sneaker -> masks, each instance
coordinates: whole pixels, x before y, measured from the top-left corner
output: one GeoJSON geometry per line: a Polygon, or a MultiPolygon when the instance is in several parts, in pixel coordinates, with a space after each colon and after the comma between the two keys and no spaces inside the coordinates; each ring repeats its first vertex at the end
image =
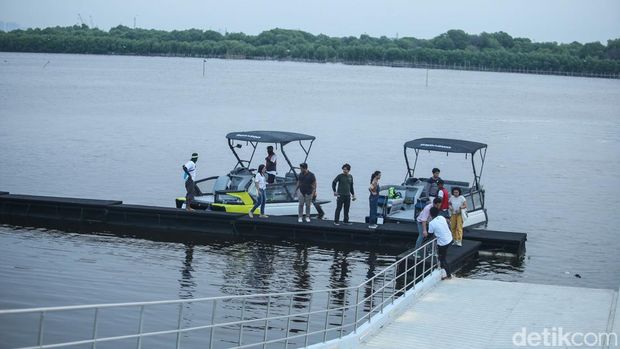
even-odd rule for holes
{"type": "Polygon", "coordinates": [[[457,246],[462,246],[462,240],[457,240],[456,243],[457,246]]]}
{"type": "Polygon", "coordinates": [[[303,221],[301,217],[299,217],[298,220],[299,223],[302,223],[303,221]]]}
{"type": "Polygon", "coordinates": [[[338,226],[341,224],[339,222],[335,221],[334,220],[334,225],[338,226]]]}
{"type": "Polygon", "coordinates": [[[262,214],[258,216],[261,218],[267,218],[270,216],[262,214]]]}
{"type": "Polygon", "coordinates": [[[375,229],[379,226],[375,224],[371,225],[370,225],[367,227],[371,229],[375,229]]]}
{"type": "Polygon", "coordinates": [[[252,211],[251,210],[248,214],[250,218],[253,218],[254,216],[252,211]]]}
{"type": "Polygon", "coordinates": [[[310,217],[307,217],[305,218],[306,222],[310,222],[311,221],[310,217]]]}

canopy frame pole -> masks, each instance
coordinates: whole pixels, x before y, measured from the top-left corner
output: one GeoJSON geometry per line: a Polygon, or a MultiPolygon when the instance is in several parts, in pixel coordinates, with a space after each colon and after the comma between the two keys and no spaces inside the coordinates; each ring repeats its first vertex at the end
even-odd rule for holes
{"type": "Polygon", "coordinates": [[[228,143],[229,147],[233,153],[236,159],[237,159],[237,163],[234,168],[237,168],[238,166],[245,167],[243,164],[243,162],[236,151],[234,146],[233,143],[233,139],[228,139],[228,143]]]}
{"type": "Polygon", "coordinates": [[[472,153],[471,159],[474,176],[474,181],[476,190],[480,190],[480,183],[486,155],[487,148],[484,148],[484,150],[480,150],[481,166],[479,172],[480,173],[477,173],[475,163],[475,153],[476,152],[472,153]]]}
{"type": "Polygon", "coordinates": [[[281,149],[280,150],[285,159],[288,164],[290,168],[288,172],[290,172],[294,173],[296,179],[298,179],[298,177],[296,171],[295,172],[294,167],[291,162],[284,149],[284,144],[280,144],[281,149]]]}

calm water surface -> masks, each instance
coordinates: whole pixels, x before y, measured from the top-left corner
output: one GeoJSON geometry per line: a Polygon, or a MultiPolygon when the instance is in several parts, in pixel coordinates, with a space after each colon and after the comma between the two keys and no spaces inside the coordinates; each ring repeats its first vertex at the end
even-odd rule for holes
{"type": "MultiPolygon", "coordinates": [[[[308,163],[319,179],[319,196],[330,199],[330,184],[344,162],[350,163],[361,198],[352,205],[352,219],[361,221],[368,211],[365,190],[372,170],[383,170],[382,184],[401,183],[405,174],[402,143],[417,137],[465,138],[490,145],[482,178],[486,190],[491,229],[528,232],[527,253],[524,260],[483,259],[464,273],[467,277],[615,289],[620,283],[620,241],[613,218],[620,205],[620,81],[597,79],[455,71],[429,71],[429,87],[425,87],[425,70],[277,62],[207,60],[205,78],[202,74],[203,59],[0,53],[0,190],[18,193],[122,200],[127,203],[174,206],[174,198],[185,193],[179,168],[192,152],[200,152],[199,177],[226,173],[235,163],[223,135],[238,130],[271,129],[307,133],[317,136],[308,163]]],[[[368,261],[373,251],[344,251],[334,248],[248,242],[216,243],[198,246],[0,226],[0,307],[5,308],[211,296],[266,291],[326,288],[341,283],[359,283],[375,265],[368,261]],[[305,254],[305,271],[299,276],[299,256],[305,254]]],[[[441,167],[443,178],[471,180],[469,160],[454,155],[424,154],[418,165],[418,176],[430,175],[431,167],[441,167]]],[[[290,149],[293,159],[300,154],[290,149]]]]}

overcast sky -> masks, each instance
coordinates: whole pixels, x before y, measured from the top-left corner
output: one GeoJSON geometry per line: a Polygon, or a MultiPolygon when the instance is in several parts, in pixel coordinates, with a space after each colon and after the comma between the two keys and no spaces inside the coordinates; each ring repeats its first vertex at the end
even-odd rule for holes
{"type": "Polygon", "coordinates": [[[432,38],[451,29],[462,29],[470,34],[503,31],[515,37],[526,37],[535,41],[582,42],[600,41],[605,44],[608,39],[620,38],[620,0],[446,0],[442,1],[392,0],[367,1],[363,0],[277,0],[255,1],[225,0],[161,0],[0,0],[0,21],[17,23],[22,28],[80,24],[79,13],[85,23],[106,30],[120,24],[132,27],[136,18],[136,27],[168,30],[193,28],[245,33],[255,35],[263,31],[275,28],[300,29],[316,35],[321,33],[331,36],[358,36],[365,33],[372,36],[432,38]]]}

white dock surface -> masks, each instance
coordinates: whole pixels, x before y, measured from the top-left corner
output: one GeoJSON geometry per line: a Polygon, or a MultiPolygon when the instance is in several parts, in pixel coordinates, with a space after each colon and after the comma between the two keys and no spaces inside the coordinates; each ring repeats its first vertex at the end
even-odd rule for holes
{"type": "MultiPolygon", "coordinates": [[[[513,344],[513,335],[526,327],[527,333],[536,332],[542,333],[546,327],[550,332],[561,327],[563,332],[600,333],[608,333],[616,330],[620,324],[613,324],[620,314],[620,308],[616,314],[617,292],[613,290],[578,288],[570,287],[455,278],[451,280],[441,282],[394,321],[383,328],[373,336],[366,338],[359,348],[392,348],[396,349],[409,348],[490,348],[524,348],[513,344]]],[[[542,338],[539,347],[551,347],[543,345],[542,338]]],[[[616,348],[613,341],[610,348],[616,348]]]]}

